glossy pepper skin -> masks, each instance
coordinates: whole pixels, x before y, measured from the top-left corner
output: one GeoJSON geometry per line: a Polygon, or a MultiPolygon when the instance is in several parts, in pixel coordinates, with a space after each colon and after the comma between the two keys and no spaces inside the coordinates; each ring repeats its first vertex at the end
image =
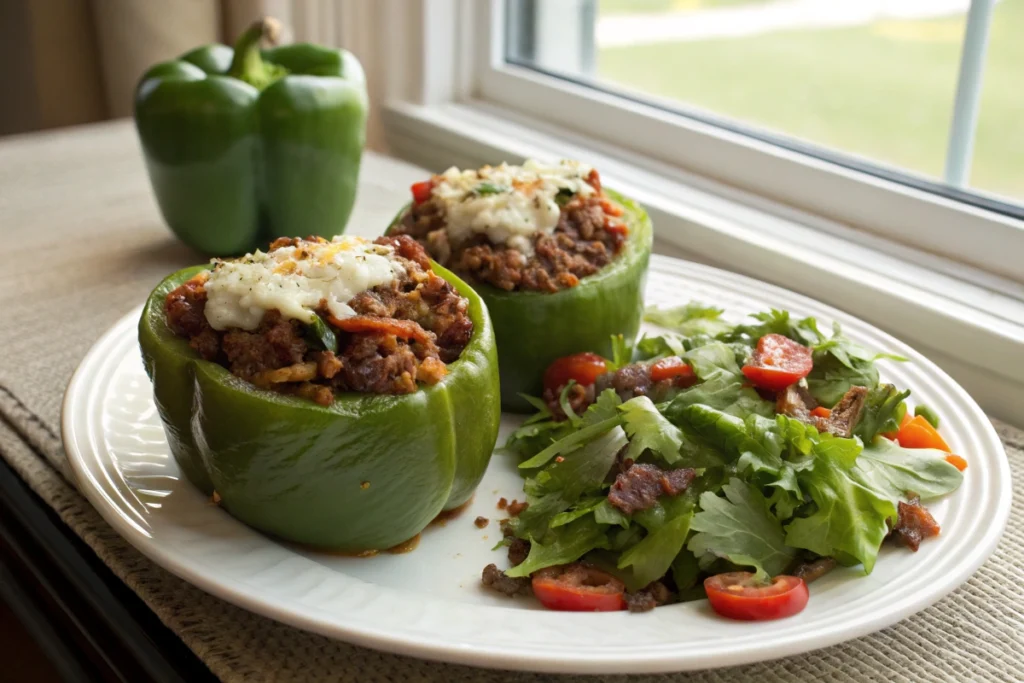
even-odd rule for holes
{"type": "MultiPolygon", "coordinates": [[[[622,334],[630,347],[638,333],[643,312],[643,294],[653,237],[653,229],[647,213],[639,204],[605,187],[604,192],[626,210],[623,219],[629,227],[629,236],[625,246],[612,262],[595,274],[581,279],[577,286],[553,293],[502,290],[486,284],[475,284],[474,288],[486,305],[493,321],[498,348],[502,408],[507,411],[524,413],[536,410],[521,395],[541,396],[543,372],[555,359],[589,350],[608,358],[612,357],[611,336],[622,334]]],[[[409,207],[405,207],[392,224],[397,225],[409,207]]]]}
{"type": "Polygon", "coordinates": [[[321,548],[351,553],[390,548],[413,537],[442,511],[456,508],[470,499],[485,470],[497,438],[500,410],[495,338],[486,308],[470,287],[436,264],[433,269],[467,298],[474,331],[470,342],[440,382],[405,395],[337,394],[334,404],[325,408],[311,401],[253,387],[216,363],[205,361],[168,327],[164,311],[166,294],[209,266],[190,267],[166,278],[149,297],[139,324],[139,340],[145,367],[153,383],[155,400],[173,456],[188,479],[209,496],[216,491],[224,508],[244,523],[280,538],[321,548]]]}
{"type": "Polygon", "coordinates": [[[259,51],[259,41],[276,30],[274,20],[262,20],[242,35],[234,50],[221,44],[197,48],[176,60],[154,65],[141,79],[135,94],[135,122],[153,189],[165,222],[183,242],[208,255],[227,256],[249,252],[280,236],[317,234],[329,238],[343,232],[354,202],[365,132],[368,101],[363,68],[349,52],[300,43],[259,51]]]}

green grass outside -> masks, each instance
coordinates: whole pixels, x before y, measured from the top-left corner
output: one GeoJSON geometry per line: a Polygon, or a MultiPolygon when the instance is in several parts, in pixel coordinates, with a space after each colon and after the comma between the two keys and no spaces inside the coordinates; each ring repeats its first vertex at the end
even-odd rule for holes
{"type": "MultiPolygon", "coordinates": [[[[600,49],[597,69],[602,78],[648,93],[681,101],[702,109],[937,178],[942,174],[954,98],[964,26],[964,17],[927,20],[887,20],[859,27],[778,32],[756,36],[600,49]]],[[[1004,0],[996,6],[988,55],[971,183],[972,187],[1024,199],[1024,39],[1024,0],[1004,0]]],[[[679,0],[643,0],[639,2],[601,0],[602,14],[606,5],[677,5],[679,0]]]]}

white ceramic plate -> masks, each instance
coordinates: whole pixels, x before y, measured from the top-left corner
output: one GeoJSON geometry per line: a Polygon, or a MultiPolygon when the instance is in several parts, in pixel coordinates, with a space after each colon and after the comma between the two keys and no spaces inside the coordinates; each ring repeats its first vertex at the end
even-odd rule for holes
{"type": "MultiPolygon", "coordinates": [[[[965,581],[994,550],[1010,510],[1010,474],[1003,448],[986,416],[961,387],[918,352],[864,322],[804,297],[740,276],[683,261],[654,257],[646,295],[648,304],[673,305],[693,298],[725,308],[732,318],[773,307],[818,317],[825,330],[837,319],[851,336],[868,347],[909,357],[910,363],[881,362],[883,378],[913,390],[912,400],[928,404],[942,416],[944,437],[971,463],[961,489],[930,508],[942,527],[941,537],[923,543],[918,553],[886,547],[870,577],[854,569],[837,570],[812,585],[809,607],[795,617],[772,623],[740,623],[717,618],[704,601],[659,608],[649,613],[562,613],[542,610],[530,599],[506,599],[481,588],[479,577],[486,563],[504,564],[505,552],[490,550],[499,538],[497,498],[522,498],[521,481],[509,459],[496,455],[470,507],[461,516],[426,531],[417,550],[406,554],[356,558],[319,554],[278,543],[241,524],[206,499],[182,477],[168,450],[136,344],[137,309],[121,320],[95,344],[71,380],[63,407],[63,437],[80,489],[113,527],[152,560],[214,595],[271,618],[360,645],[414,656],[488,667],[577,673],[656,672],[733,665],[812,650],[875,631],[930,605],[965,581]],[[472,524],[478,514],[493,519],[482,531],[472,524]]],[[[505,417],[499,444],[517,421],[505,417]]]]}

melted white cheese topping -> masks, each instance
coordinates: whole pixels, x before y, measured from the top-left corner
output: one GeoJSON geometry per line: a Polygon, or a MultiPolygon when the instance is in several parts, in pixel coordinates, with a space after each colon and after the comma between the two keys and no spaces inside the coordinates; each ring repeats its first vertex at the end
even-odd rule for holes
{"type": "Polygon", "coordinates": [[[284,318],[311,322],[322,300],[333,317],[346,318],[356,314],[346,303],[354,296],[376,286],[391,282],[404,276],[406,271],[401,263],[395,260],[393,247],[373,243],[360,237],[339,236],[330,242],[301,241],[299,245],[278,248],[266,253],[259,251],[234,260],[213,260],[214,267],[205,285],[207,296],[205,311],[206,318],[215,330],[234,328],[253,330],[258,326],[265,312],[272,309],[278,309],[284,318]]]}
{"type": "Polygon", "coordinates": [[[506,245],[528,255],[532,253],[533,237],[538,234],[551,233],[558,224],[561,209],[556,199],[561,190],[568,195],[592,195],[596,190],[585,181],[592,168],[577,161],[563,161],[557,165],[546,165],[534,160],[528,160],[521,166],[500,165],[496,167],[486,166],[478,170],[459,170],[454,166],[435,178],[431,196],[443,206],[449,239],[456,245],[477,234],[485,234],[489,242],[495,245],[506,245]]]}

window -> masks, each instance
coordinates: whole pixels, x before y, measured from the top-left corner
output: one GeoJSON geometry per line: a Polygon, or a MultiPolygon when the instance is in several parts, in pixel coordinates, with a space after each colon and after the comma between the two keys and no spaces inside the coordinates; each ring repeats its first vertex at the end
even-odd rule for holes
{"type": "Polygon", "coordinates": [[[1017,83],[1017,68],[1024,54],[1015,37],[1024,31],[1024,0],[955,0],[571,0],[554,3],[541,0],[508,0],[506,62],[570,80],[837,163],[1023,217],[1024,169],[1024,101],[1017,83]]]}
{"type": "MultiPolygon", "coordinates": [[[[836,106],[842,127],[830,129],[829,109],[814,117],[793,118],[750,98],[742,91],[765,85],[751,81],[742,59],[723,49],[715,80],[727,66],[736,77],[732,96],[708,99],[710,84],[691,78],[678,85],[662,59],[648,57],[649,74],[635,68],[614,71],[608,26],[625,21],[623,13],[706,12],[782,4],[808,6],[852,4],[864,11],[895,0],[433,0],[418,0],[423,20],[402,38],[381,44],[370,30],[352,30],[382,55],[367,71],[401,76],[379,98],[389,151],[425,167],[470,166],[536,156],[583,158],[598,164],[608,182],[640,200],[652,214],[661,247],[678,247],[684,255],[796,290],[880,325],[935,359],[996,414],[1010,416],[1024,381],[1019,359],[1024,340],[1024,195],[995,164],[1014,164],[999,145],[1020,149],[1021,117],[1013,113],[1024,101],[1005,74],[991,76],[997,50],[1017,51],[1015,36],[999,28],[1023,0],[975,1],[965,16],[968,0],[916,0],[948,9],[926,20],[961,35],[948,58],[915,66],[914,74],[941,73],[942,87],[885,72],[875,81],[848,65],[834,75],[872,90],[877,110],[885,110],[897,91],[940,93],[945,102],[917,112],[945,122],[925,136],[901,114],[872,117],[881,127],[851,138],[848,131],[872,108],[862,106],[855,117],[836,106]],[[972,160],[970,183],[946,182],[947,151],[955,118],[976,134],[975,153],[965,157],[971,137],[957,136],[961,153],[953,158],[972,160]],[[895,140],[922,137],[930,142],[925,161],[897,147],[895,140]],[[985,80],[964,77],[988,64],[985,80]],[[981,104],[978,117],[965,104],[981,104]]],[[[901,43],[908,19],[876,19],[882,37],[901,43]]],[[[800,60],[770,63],[760,54],[754,66],[780,74],[810,68],[800,60]]],[[[826,31],[859,32],[849,27],[805,27],[808,40],[826,31]]],[[[842,87],[822,94],[801,84],[805,97],[839,97],[842,87]]],[[[647,19],[639,34],[668,30],[647,19]]],[[[409,0],[383,0],[383,15],[409,0]]],[[[823,76],[822,89],[835,84],[823,76]]]]}
{"type": "MultiPolygon", "coordinates": [[[[731,199],[762,198],[929,253],[1014,281],[1024,284],[1024,205],[1009,187],[1000,194],[966,185],[966,172],[973,164],[979,105],[1001,98],[1004,112],[1022,100],[1005,76],[991,79],[991,90],[982,89],[986,49],[1014,52],[1017,43],[1001,29],[991,34],[992,15],[1011,22],[1021,0],[974,0],[964,17],[965,0],[621,0],[491,0],[463,4],[481,15],[470,32],[479,56],[470,83],[458,96],[492,104],[511,114],[531,117],[602,144],[614,145],[647,162],[651,170],[667,165],[738,192],[731,199]],[[880,6],[905,8],[908,3],[947,7],[946,19],[959,15],[964,37],[948,67],[928,66],[949,75],[945,107],[918,107],[919,117],[947,121],[925,135],[922,124],[891,107],[896,95],[923,91],[915,83],[925,71],[913,66],[901,85],[892,64],[874,79],[896,83],[881,92],[875,84],[873,106],[859,105],[860,116],[827,113],[794,121],[763,105],[759,114],[749,114],[750,100],[743,91],[761,89],[762,76],[751,82],[748,69],[785,71],[762,54],[745,69],[736,67],[732,82],[717,74],[711,84],[690,82],[688,93],[719,87],[739,91],[730,103],[692,102],[649,92],[675,81],[623,70],[616,84],[605,41],[625,39],[606,27],[626,21],[648,21],[632,35],[665,34],[668,18],[682,13],[691,19],[706,12],[799,5],[803,10],[850,4],[864,12],[880,6]],[[866,143],[861,140],[834,142],[843,130],[831,121],[862,128],[875,121],[874,137],[890,141],[866,143]],[[902,139],[927,141],[931,161],[914,160],[911,153],[894,147],[902,139]],[[639,9],[653,10],[659,21],[649,22],[639,9]],[[614,14],[626,7],[633,15],[614,14]]],[[[981,135],[986,160],[1013,157],[1023,118],[1005,113],[996,117],[1007,130],[981,135]]],[[[824,34],[858,32],[849,27],[804,27],[805,39],[824,34]]],[[[823,56],[805,52],[802,60],[789,59],[789,68],[807,70],[823,56]]],[[[898,34],[911,20],[870,20],[898,34]]],[[[648,58],[649,71],[671,71],[668,59],[648,58]]],[[[769,35],[719,39],[739,45],[773,37],[769,35]]],[[[842,52],[854,63],[869,50],[842,52]]],[[[674,50],[677,42],[656,43],[655,51],[674,50]]],[[[776,96],[773,106],[800,112],[776,96]]],[[[843,83],[851,82],[855,67],[845,67],[843,83]]],[[[988,172],[1007,184],[1006,174],[988,172]]],[[[803,91],[821,99],[817,89],[803,91]]],[[[872,79],[858,76],[859,82],[872,84],[872,79]]]]}

